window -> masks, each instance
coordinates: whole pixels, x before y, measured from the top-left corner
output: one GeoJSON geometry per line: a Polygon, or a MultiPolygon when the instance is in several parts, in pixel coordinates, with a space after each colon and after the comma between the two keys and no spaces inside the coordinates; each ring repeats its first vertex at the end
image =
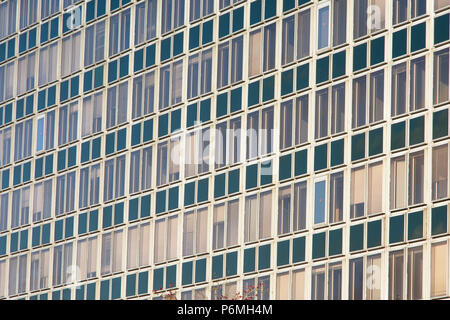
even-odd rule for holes
{"type": "Polygon", "coordinates": [[[188,90],[187,97],[188,99],[196,97],[199,95],[202,95],[211,91],[211,83],[212,61],[212,49],[208,49],[194,55],[189,58],[188,69],[188,90]]]}
{"type": "Polygon", "coordinates": [[[160,84],[159,100],[160,98],[159,107],[160,110],[179,103],[182,101],[183,73],[183,60],[179,60],[171,64],[166,65],[160,68],[160,79],[159,86],[160,84]]]}
{"type": "Polygon", "coordinates": [[[15,151],[14,160],[17,161],[23,159],[30,156],[31,154],[32,139],[32,135],[33,119],[30,119],[15,125],[15,140],[14,153],[15,151]]]}
{"type": "Polygon", "coordinates": [[[8,226],[8,213],[9,215],[8,207],[9,197],[9,193],[5,192],[0,196],[0,232],[6,230],[8,226]]]}
{"type": "Polygon", "coordinates": [[[10,163],[11,145],[11,128],[13,127],[9,127],[2,130],[0,130],[0,149],[1,153],[0,160],[0,167],[6,165],[10,163]]]}
{"type": "Polygon", "coordinates": [[[104,20],[90,26],[85,29],[85,46],[84,65],[87,66],[98,62],[104,59],[105,47],[105,22],[104,20]]]}
{"type": "Polygon", "coordinates": [[[326,212],[327,205],[326,201],[327,199],[326,195],[327,183],[326,179],[324,180],[317,180],[314,184],[315,187],[314,192],[314,224],[316,224],[325,223],[326,219],[326,216],[325,212],[326,212]]]}
{"type": "Polygon", "coordinates": [[[18,63],[17,89],[17,95],[20,95],[26,92],[35,88],[35,76],[36,56],[36,52],[32,52],[25,56],[19,58],[18,63]]]}
{"type": "MultiPolygon", "coordinates": [[[[365,75],[353,80],[353,109],[352,128],[356,128],[364,125],[382,120],[384,117],[384,70],[373,72],[373,73],[367,76],[365,75]],[[366,94],[368,90],[370,94],[366,94]]],[[[403,113],[406,111],[401,101],[400,102],[398,110],[403,113]]],[[[395,81],[393,79],[393,86],[395,81]]]]}
{"type": "Polygon", "coordinates": [[[331,5],[327,4],[326,5],[318,8],[318,50],[325,48],[329,46],[330,36],[330,6],[331,5]]]}
{"type": "Polygon", "coordinates": [[[306,212],[307,190],[307,181],[302,181],[291,186],[280,188],[278,198],[278,235],[302,230],[306,228],[306,212]],[[293,188],[293,197],[291,194],[291,188],[293,188]]]}
{"type": "Polygon", "coordinates": [[[97,235],[92,237],[83,239],[78,241],[77,246],[77,264],[79,268],[79,274],[80,280],[84,280],[92,278],[97,276],[97,261],[98,243],[98,239],[97,235]]]}
{"type": "Polygon", "coordinates": [[[381,254],[375,254],[377,255],[367,256],[366,275],[365,279],[366,283],[366,300],[379,300],[381,297],[380,293],[381,283],[381,254]]]}
{"type": "Polygon", "coordinates": [[[84,98],[83,100],[82,135],[83,137],[99,132],[102,128],[102,122],[103,100],[103,91],[101,91],[84,98]]]}
{"type": "Polygon", "coordinates": [[[233,39],[228,42],[226,42],[219,44],[217,58],[218,56],[217,75],[217,88],[220,89],[230,84],[233,84],[241,80],[242,80],[243,60],[243,36],[240,36],[233,39]],[[230,46],[231,48],[231,55],[230,52],[230,46]]]}
{"type": "Polygon", "coordinates": [[[126,154],[112,159],[105,162],[104,185],[104,201],[108,201],[120,197],[124,195],[125,166],[126,160],[126,154]]]}
{"type": "Polygon", "coordinates": [[[407,280],[407,300],[413,300],[422,299],[423,263],[423,250],[421,245],[420,247],[408,248],[407,280]]]}
{"type": "Polygon", "coordinates": [[[16,31],[16,16],[17,0],[9,0],[11,1],[6,1],[0,4],[0,39],[10,35],[16,31]]]}
{"type": "Polygon", "coordinates": [[[21,0],[20,3],[20,29],[22,29],[30,25],[35,23],[37,19],[38,5],[38,0],[21,0]]]}
{"type": "Polygon", "coordinates": [[[52,149],[54,145],[54,138],[55,134],[54,130],[55,118],[55,111],[51,111],[43,115],[37,117],[36,149],[36,152],[40,152],[40,151],[52,149]]]}
{"type": "Polygon", "coordinates": [[[9,261],[9,271],[8,292],[10,296],[23,293],[26,291],[27,275],[27,258],[28,254],[24,254],[19,256],[11,257],[9,261]]]}
{"type": "Polygon", "coordinates": [[[0,262],[0,297],[3,298],[7,296],[7,278],[8,274],[7,269],[7,264],[6,259],[1,261],[0,262]]]}
{"type": "MultiPolygon", "coordinates": [[[[310,53],[310,11],[309,9],[298,13],[298,14],[290,16],[284,19],[282,25],[282,66],[295,60],[295,54],[297,60],[307,57],[310,53]],[[294,29],[296,25],[297,29],[294,29]]],[[[254,38],[251,37],[250,47],[257,47],[260,43],[260,32],[254,32],[254,38]]],[[[251,74],[258,74],[257,69],[254,69],[258,66],[256,63],[251,74]]],[[[249,65],[249,67],[253,62],[251,59],[249,65]]],[[[259,53],[255,52],[259,58],[259,53]]]]}
{"type": "Polygon", "coordinates": [[[127,255],[127,268],[130,269],[146,266],[150,264],[150,222],[141,224],[128,227],[127,255]]]}
{"type": "Polygon", "coordinates": [[[325,275],[326,275],[325,266],[319,266],[317,267],[313,267],[311,273],[311,300],[324,300],[325,298],[325,288],[326,284],[325,275]]]}
{"type": "Polygon", "coordinates": [[[239,236],[238,232],[239,218],[239,199],[236,199],[214,206],[213,215],[213,234],[212,249],[215,250],[235,245],[238,243],[239,236]]]}
{"type": "Polygon", "coordinates": [[[128,81],[119,84],[108,89],[107,98],[107,105],[106,128],[108,129],[117,125],[119,125],[127,121],[128,89],[128,81]]]}
{"type": "Polygon", "coordinates": [[[138,76],[133,79],[133,90],[132,113],[132,118],[135,119],[144,116],[153,112],[154,110],[155,83],[155,75],[154,70],[143,75],[138,76]]]}
{"type": "Polygon", "coordinates": [[[403,288],[404,266],[404,254],[403,250],[396,251],[390,252],[389,257],[389,300],[399,300],[403,299],[403,288]]]}
{"type": "MultiPolygon", "coordinates": [[[[61,106],[59,109],[59,129],[58,144],[63,145],[71,142],[77,139],[78,127],[78,100],[68,105],[61,106]]],[[[84,100],[89,99],[88,97],[84,100]]]]}
{"type": "Polygon", "coordinates": [[[190,0],[190,13],[189,17],[190,17],[189,21],[193,21],[210,14],[214,11],[214,0],[190,0]]]}
{"type": "Polygon", "coordinates": [[[114,15],[110,19],[109,44],[109,55],[110,57],[129,48],[130,44],[130,8],[114,15]]]}
{"type": "Polygon", "coordinates": [[[158,144],[157,155],[157,173],[156,182],[157,186],[163,185],[180,179],[180,171],[179,167],[180,163],[180,137],[176,137],[158,144]]]}
{"type": "Polygon", "coordinates": [[[435,11],[445,7],[449,5],[449,4],[448,0],[435,0],[434,7],[434,9],[435,11]]]}
{"type": "Polygon", "coordinates": [[[352,169],[351,174],[351,198],[350,202],[351,204],[350,210],[351,214],[351,218],[356,218],[364,216],[367,209],[367,214],[374,214],[382,211],[382,188],[383,166],[382,162],[378,162],[352,169]],[[367,196],[366,193],[366,187],[367,189],[367,196]],[[366,195],[368,198],[366,201],[366,195]]]}
{"type": "Polygon", "coordinates": [[[385,26],[385,0],[356,0],[354,4],[354,29],[353,31],[354,39],[356,39],[375,32],[384,28],[385,26]]]}
{"type": "Polygon", "coordinates": [[[84,167],[80,169],[79,199],[79,208],[81,208],[99,203],[100,173],[100,164],[96,164],[89,167],[84,167]]]}
{"type": "Polygon", "coordinates": [[[431,246],[431,257],[430,280],[430,296],[433,297],[445,296],[447,293],[448,271],[448,247],[447,242],[443,241],[445,242],[433,243],[431,246]]]}
{"type": "MultiPolygon", "coordinates": [[[[4,101],[9,99],[12,98],[13,94],[14,86],[14,81],[11,81],[11,79],[14,79],[14,73],[15,61],[10,62],[10,63],[0,66],[0,101],[4,101]]],[[[1,3],[0,6],[2,5],[1,3]]]]}
{"type": "Polygon", "coordinates": [[[408,18],[408,2],[410,1],[404,0],[394,0],[393,3],[393,25],[395,25],[403,22],[407,20],[408,18]]]}
{"type": "MultiPolygon", "coordinates": [[[[260,29],[254,31],[250,33],[249,48],[249,77],[265,72],[274,68],[275,66],[276,33],[276,23],[273,23],[260,29]]],[[[232,61],[232,69],[234,65],[232,61]]],[[[240,45],[241,50],[243,45],[240,45]]],[[[242,79],[239,76],[238,80],[242,79]]],[[[234,42],[233,44],[233,50],[234,48],[234,42]]],[[[241,54],[242,56],[242,49],[241,54]]]]}
{"type": "Polygon", "coordinates": [[[305,283],[304,285],[305,269],[298,269],[296,270],[290,271],[278,274],[276,281],[276,299],[280,299],[287,300],[289,299],[294,300],[304,300],[304,293],[305,283]]]}
{"type": "Polygon", "coordinates": [[[433,83],[434,87],[433,94],[433,103],[438,104],[449,100],[449,79],[450,75],[449,68],[449,49],[445,49],[434,53],[434,64],[433,83]]]}
{"type": "Polygon", "coordinates": [[[157,15],[157,0],[146,0],[136,5],[135,31],[135,41],[134,45],[136,46],[144,42],[156,37],[157,15]]]}
{"type": "Polygon", "coordinates": [[[164,34],[183,25],[184,23],[184,18],[185,0],[163,0],[162,3],[161,25],[162,31],[161,33],[164,34]]]}
{"type": "Polygon", "coordinates": [[[101,275],[103,275],[117,272],[122,271],[122,259],[123,237],[123,230],[115,230],[110,232],[103,234],[102,238],[101,259],[101,275]]]}
{"type": "Polygon", "coordinates": [[[75,196],[75,176],[76,172],[73,171],[68,173],[61,175],[57,177],[56,194],[56,206],[55,210],[57,215],[74,210],[75,196]]]}
{"type": "Polygon", "coordinates": [[[60,0],[42,0],[41,3],[41,19],[45,19],[45,18],[54,14],[59,11],[60,0]]]}
{"type": "Polygon", "coordinates": [[[188,256],[196,254],[200,254],[207,251],[207,241],[208,219],[208,208],[202,208],[197,210],[184,213],[183,222],[183,257],[188,256]]]}
{"type": "Polygon", "coordinates": [[[244,293],[242,299],[245,300],[269,300],[270,296],[270,276],[261,276],[257,278],[251,278],[243,280],[243,291],[244,293]]]}
{"type": "Polygon", "coordinates": [[[134,193],[148,189],[151,187],[152,173],[152,146],[147,147],[147,148],[135,151],[131,153],[130,170],[130,193],[134,193]]]}
{"type": "Polygon", "coordinates": [[[363,268],[364,262],[362,257],[360,258],[353,259],[349,261],[349,300],[363,300],[363,268]]]}
{"type": "Polygon", "coordinates": [[[409,205],[417,204],[423,202],[424,198],[423,199],[424,171],[424,155],[423,151],[421,151],[410,155],[409,160],[409,205]]]}
{"type": "Polygon", "coordinates": [[[329,207],[329,223],[333,223],[338,222],[343,220],[343,194],[344,182],[343,184],[344,177],[343,172],[337,172],[339,173],[334,173],[330,175],[330,193],[329,202],[330,200],[329,207]]]}
{"type": "Polygon", "coordinates": [[[72,34],[62,39],[61,67],[61,77],[65,77],[72,74],[77,72],[81,66],[80,62],[81,60],[81,31],[72,34]]]}
{"type": "Polygon", "coordinates": [[[421,109],[425,107],[425,57],[421,57],[411,61],[410,74],[410,111],[413,111],[421,109]]]}
{"type": "Polygon", "coordinates": [[[185,147],[184,151],[185,155],[185,178],[195,175],[204,173],[209,171],[210,132],[210,128],[204,128],[202,129],[195,130],[186,134],[185,143],[185,147]]]}
{"type": "Polygon", "coordinates": [[[316,92],[316,98],[315,117],[316,121],[315,126],[315,139],[318,139],[324,137],[328,134],[328,106],[329,102],[328,93],[328,89],[324,89],[316,92]]]}
{"type": "Polygon", "coordinates": [[[271,217],[272,207],[272,190],[245,197],[245,206],[244,229],[244,242],[248,242],[260,240],[271,236],[272,216],[271,217]]]}
{"type": "Polygon", "coordinates": [[[41,182],[36,183],[34,186],[34,190],[33,213],[33,222],[37,222],[51,217],[52,213],[52,194],[53,196],[52,189],[53,183],[52,179],[48,179],[48,180],[41,182]]]}
{"type": "Polygon", "coordinates": [[[426,14],[427,9],[426,6],[426,0],[412,0],[411,7],[411,17],[412,19],[422,15],[426,14]]]}
{"type": "Polygon", "coordinates": [[[247,119],[247,144],[246,148],[247,152],[247,159],[254,158],[258,156],[262,156],[272,152],[273,148],[274,108],[271,106],[248,114],[247,119]]]}
{"type": "Polygon", "coordinates": [[[16,228],[28,224],[29,220],[30,208],[30,187],[29,186],[19,189],[13,190],[12,203],[11,228],[16,228]]]}
{"type": "Polygon", "coordinates": [[[308,96],[306,95],[285,102],[281,104],[280,111],[280,149],[285,149],[291,147],[295,142],[295,145],[301,144],[307,142],[308,138],[308,96]]]}
{"type": "Polygon", "coordinates": [[[218,168],[222,167],[226,165],[231,165],[237,163],[241,161],[241,116],[216,124],[215,137],[215,167],[218,168]]]}
{"type": "Polygon", "coordinates": [[[384,70],[383,70],[372,73],[370,76],[370,95],[369,100],[370,98],[369,105],[369,123],[377,122],[384,118],[384,70]]]}
{"type": "Polygon", "coordinates": [[[58,59],[57,55],[58,53],[58,44],[59,43],[55,42],[51,44],[41,49],[40,48],[39,59],[39,78],[38,82],[39,86],[41,86],[56,80],[57,72],[57,67],[55,63],[58,59]]]}
{"type": "Polygon", "coordinates": [[[432,157],[432,199],[435,200],[447,197],[448,191],[448,145],[446,144],[441,146],[433,148],[432,157]]]}
{"type": "Polygon", "coordinates": [[[346,22],[347,12],[347,0],[333,0],[333,23],[332,27],[333,37],[333,46],[337,46],[346,42],[346,34],[347,30],[346,28],[347,20],[346,22]]]}
{"type": "Polygon", "coordinates": [[[406,62],[392,67],[392,73],[392,116],[400,115],[406,112],[406,80],[407,82],[406,75],[406,62]]]}
{"type": "Polygon", "coordinates": [[[49,284],[49,269],[50,249],[44,249],[37,252],[32,252],[31,256],[30,277],[30,289],[31,291],[48,288],[49,284]]]}
{"type": "Polygon", "coordinates": [[[155,225],[154,257],[154,263],[158,263],[174,259],[177,257],[178,231],[178,216],[174,215],[169,217],[156,220],[155,225]]]}
{"type": "Polygon", "coordinates": [[[391,159],[391,172],[390,205],[391,209],[406,207],[406,165],[405,156],[401,156],[391,159]]]}
{"type": "Polygon", "coordinates": [[[61,285],[66,284],[74,280],[73,277],[74,276],[72,272],[74,272],[73,267],[73,242],[69,242],[54,247],[53,262],[53,286],[61,285]]]}

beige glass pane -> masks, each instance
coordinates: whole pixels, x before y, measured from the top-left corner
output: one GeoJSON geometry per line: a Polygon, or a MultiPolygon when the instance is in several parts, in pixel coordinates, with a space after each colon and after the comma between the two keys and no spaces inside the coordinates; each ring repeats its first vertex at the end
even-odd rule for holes
{"type": "Polygon", "coordinates": [[[447,272],[448,274],[447,267],[447,257],[448,251],[447,242],[440,242],[432,245],[431,250],[431,264],[430,277],[431,287],[430,291],[431,297],[436,297],[446,295],[447,291],[447,272]]]}
{"type": "Polygon", "coordinates": [[[208,230],[207,226],[208,222],[208,208],[204,208],[197,211],[197,218],[196,239],[196,253],[202,253],[207,251],[207,238],[208,230]]]}
{"type": "Polygon", "coordinates": [[[366,184],[365,167],[360,167],[352,170],[351,175],[351,197],[350,201],[351,207],[351,218],[359,217],[364,215],[365,199],[365,188],[366,184]]]}
{"type": "Polygon", "coordinates": [[[257,195],[254,195],[246,197],[245,202],[245,206],[244,229],[244,242],[255,241],[257,238],[257,230],[258,208],[257,195]]]}
{"type": "Polygon", "coordinates": [[[166,232],[165,228],[166,224],[165,223],[165,219],[161,219],[155,222],[155,231],[154,252],[154,262],[156,263],[160,262],[164,260],[165,236],[166,232]]]}
{"type": "Polygon", "coordinates": [[[259,239],[267,238],[271,236],[272,218],[272,191],[268,191],[260,194],[260,206],[259,213],[260,211],[259,222],[259,239]]]}
{"type": "Polygon", "coordinates": [[[292,276],[292,299],[295,300],[304,300],[305,298],[304,292],[305,290],[305,270],[303,269],[301,270],[297,270],[293,271],[292,276]]]}
{"type": "Polygon", "coordinates": [[[277,275],[276,284],[276,299],[279,300],[285,300],[289,299],[289,272],[285,272],[277,275]]]}
{"type": "Polygon", "coordinates": [[[262,59],[261,54],[262,34],[261,30],[257,30],[250,33],[249,40],[249,66],[248,64],[249,71],[249,77],[253,76],[257,74],[261,73],[261,61],[262,59]]]}
{"type": "Polygon", "coordinates": [[[128,232],[127,253],[127,268],[136,268],[138,265],[138,248],[140,241],[139,243],[138,236],[138,228],[139,227],[136,226],[128,228],[128,232]]]}
{"type": "Polygon", "coordinates": [[[372,214],[377,213],[382,211],[383,191],[382,186],[383,188],[383,162],[373,164],[369,165],[369,170],[368,175],[369,175],[368,198],[368,214],[372,214]]]}
{"type": "Polygon", "coordinates": [[[168,222],[167,233],[167,260],[173,259],[177,257],[177,253],[178,233],[178,221],[177,216],[173,216],[169,218],[168,217],[167,224],[168,222]]]}
{"type": "Polygon", "coordinates": [[[142,267],[150,264],[150,223],[146,223],[140,226],[140,244],[139,246],[140,250],[139,262],[140,261],[139,265],[142,267]]]}
{"type": "Polygon", "coordinates": [[[448,146],[446,143],[445,145],[433,148],[432,161],[432,199],[434,200],[443,198],[447,196],[448,180],[448,146]]]}
{"type": "Polygon", "coordinates": [[[405,157],[404,156],[392,159],[391,163],[390,190],[390,205],[391,209],[400,208],[406,206],[406,168],[405,157]]]}

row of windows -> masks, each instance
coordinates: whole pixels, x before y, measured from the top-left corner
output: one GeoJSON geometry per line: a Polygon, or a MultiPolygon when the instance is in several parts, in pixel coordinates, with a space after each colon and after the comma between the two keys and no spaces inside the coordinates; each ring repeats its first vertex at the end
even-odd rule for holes
{"type": "MultiPolygon", "coordinates": [[[[301,267],[290,270],[279,269],[275,275],[263,272],[254,277],[245,277],[242,284],[243,288],[242,294],[253,299],[267,299],[271,298],[300,300],[309,298],[313,300],[344,300],[344,291],[348,293],[348,299],[355,300],[365,299],[376,300],[383,297],[389,299],[422,299],[428,293],[430,297],[440,297],[448,295],[448,241],[436,241],[428,246],[419,244],[411,247],[392,250],[388,253],[375,253],[352,258],[345,261],[337,259],[327,263],[317,263],[310,267],[301,267]],[[425,272],[424,265],[430,263],[430,270],[425,272]],[[386,278],[386,288],[382,284],[386,278]],[[347,277],[348,282],[342,282],[347,277]],[[349,290],[343,290],[345,285],[349,290]]],[[[11,296],[24,293],[29,284],[29,291],[44,290],[50,287],[73,283],[72,273],[77,272],[77,282],[96,277],[98,270],[96,266],[99,257],[102,262],[101,273],[110,272],[117,263],[122,263],[122,256],[113,249],[122,238],[122,231],[103,235],[102,243],[112,251],[102,251],[98,258],[98,238],[93,237],[78,241],[76,252],[72,242],[55,247],[51,256],[50,249],[43,249],[32,254],[29,273],[27,269],[28,254],[12,257],[8,265],[5,260],[0,261],[1,278],[0,297],[11,296]],[[72,270],[74,255],[78,262],[76,270],[72,270]]],[[[191,283],[194,273],[196,283],[206,281],[206,260],[196,260],[194,272],[192,262],[185,262],[177,276],[176,265],[154,270],[150,285],[154,291],[174,288],[191,283]]],[[[240,279],[232,279],[215,284],[211,289],[211,299],[231,299],[237,296],[240,279]]],[[[200,285],[192,289],[181,290],[181,299],[205,299],[209,294],[204,286],[200,285]]],[[[129,255],[126,259],[129,266],[149,257],[139,251],[143,248],[131,248],[128,240],[129,255]]],[[[216,271],[223,278],[223,256],[214,256],[211,261],[211,277],[215,279],[216,271]]],[[[136,290],[132,290],[137,282],[134,273],[126,276],[126,296],[136,296],[136,290]]],[[[142,225],[129,230],[129,239],[137,240],[143,236],[148,225],[142,225]]],[[[235,275],[235,271],[229,269],[238,261],[230,253],[226,255],[228,275],[235,275]]],[[[263,250],[259,250],[259,260],[269,258],[263,250]]],[[[149,281],[148,272],[143,271],[147,275],[138,282],[149,281]]],[[[165,293],[155,293],[155,299],[161,298],[165,293]]],[[[147,294],[149,290],[141,290],[140,294],[147,294]]],[[[101,280],[101,288],[107,280],[101,280]]],[[[122,296],[119,289],[118,299],[122,296]]]]}

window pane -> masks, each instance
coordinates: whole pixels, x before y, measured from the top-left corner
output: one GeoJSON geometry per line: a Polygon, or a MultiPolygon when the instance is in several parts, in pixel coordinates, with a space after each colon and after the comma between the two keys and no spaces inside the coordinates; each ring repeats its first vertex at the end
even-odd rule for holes
{"type": "Polygon", "coordinates": [[[278,198],[278,235],[288,233],[291,231],[291,187],[287,186],[279,189],[278,198]]]}
{"type": "Polygon", "coordinates": [[[448,146],[446,143],[445,145],[433,148],[432,161],[432,199],[434,200],[444,198],[447,196],[448,180],[448,146]]]}
{"type": "Polygon", "coordinates": [[[316,120],[315,133],[315,138],[318,139],[327,136],[328,132],[328,89],[324,89],[316,93],[316,112],[315,116],[316,120]]]}
{"type": "Polygon", "coordinates": [[[400,115],[406,112],[406,63],[403,63],[392,67],[392,111],[391,109],[392,116],[400,115]]]}
{"type": "Polygon", "coordinates": [[[329,222],[332,223],[342,221],[343,217],[343,187],[344,189],[343,182],[344,178],[343,176],[343,172],[339,172],[331,175],[330,178],[330,197],[329,214],[330,214],[329,218],[329,222]]]}
{"type": "Polygon", "coordinates": [[[329,46],[329,13],[330,9],[329,5],[324,7],[320,8],[318,12],[318,47],[319,51],[321,49],[329,46]]]}
{"type": "Polygon", "coordinates": [[[433,101],[435,105],[436,104],[444,102],[449,99],[449,75],[450,77],[449,68],[449,50],[445,49],[434,54],[434,71],[433,75],[434,79],[433,81],[434,85],[434,97],[433,101]]]}
{"type": "Polygon", "coordinates": [[[263,66],[264,66],[263,70],[264,72],[272,69],[275,67],[275,58],[276,36],[276,23],[272,23],[271,25],[265,27],[264,30],[264,59],[263,66]]]}
{"type": "Polygon", "coordinates": [[[297,59],[301,59],[307,57],[310,52],[310,10],[306,10],[299,13],[297,17],[298,22],[297,27],[297,59]]]}
{"type": "Polygon", "coordinates": [[[333,46],[340,45],[346,41],[346,32],[347,4],[347,0],[335,0],[333,10],[333,46]]]}
{"type": "Polygon", "coordinates": [[[345,84],[343,83],[332,87],[332,93],[331,126],[331,134],[335,134],[344,131],[345,125],[345,84]]]}
{"type": "Polygon", "coordinates": [[[402,249],[398,251],[394,251],[389,254],[389,300],[403,300],[403,287],[404,265],[404,254],[402,249]]]}
{"type": "Polygon", "coordinates": [[[410,205],[419,203],[423,202],[424,168],[424,156],[423,151],[410,155],[409,172],[409,203],[410,205]]]}
{"type": "Polygon", "coordinates": [[[413,111],[418,110],[425,107],[425,57],[422,57],[411,61],[410,80],[410,110],[413,111]]]}
{"type": "Polygon", "coordinates": [[[282,65],[292,62],[294,59],[294,51],[295,31],[295,14],[283,20],[282,31],[282,65]]]}
{"type": "Polygon", "coordinates": [[[379,121],[383,119],[384,107],[384,70],[383,70],[370,74],[370,101],[369,122],[371,123],[379,121]]]}
{"type": "Polygon", "coordinates": [[[308,140],[308,95],[304,95],[304,96],[297,98],[296,102],[295,121],[295,141],[296,145],[309,141],[308,140]]]}
{"type": "Polygon", "coordinates": [[[383,195],[383,162],[377,162],[379,163],[370,164],[368,170],[368,177],[369,181],[368,190],[368,215],[372,214],[377,213],[382,211],[383,195]]]}
{"type": "Polygon", "coordinates": [[[430,293],[431,297],[445,296],[447,292],[448,270],[447,272],[448,264],[448,249],[447,242],[441,242],[439,243],[432,244],[431,249],[431,269],[430,271],[431,291],[430,293]]]}
{"type": "Polygon", "coordinates": [[[352,128],[360,127],[366,124],[366,75],[361,77],[353,80],[353,109],[352,124],[352,128]]]}
{"type": "Polygon", "coordinates": [[[311,278],[311,300],[324,300],[325,298],[325,268],[326,267],[323,266],[319,267],[315,267],[312,269],[311,278]]]}
{"type": "Polygon", "coordinates": [[[414,248],[408,248],[408,261],[407,270],[408,280],[407,284],[408,300],[413,300],[422,299],[422,289],[423,259],[422,246],[414,248]]]}
{"type": "Polygon", "coordinates": [[[349,300],[363,300],[363,258],[358,258],[349,261],[349,300]]]}
{"type": "Polygon", "coordinates": [[[315,182],[315,192],[314,213],[314,224],[323,223],[325,222],[326,197],[326,181],[315,182]]]}
{"type": "Polygon", "coordinates": [[[402,157],[398,157],[391,160],[391,174],[390,197],[390,205],[391,209],[400,208],[406,206],[406,167],[405,158],[403,155],[402,157]]]}
{"type": "Polygon", "coordinates": [[[350,208],[351,218],[355,218],[364,216],[365,212],[365,196],[366,176],[366,172],[365,167],[360,167],[356,169],[352,169],[351,174],[351,198],[350,202],[351,204],[350,208]]]}
{"type": "Polygon", "coordinates": [[[381,255],[380,254],[367,257],[366,278],[366,300],[379,300],[381,296],[380,297],[381,277],[381,255]]]}

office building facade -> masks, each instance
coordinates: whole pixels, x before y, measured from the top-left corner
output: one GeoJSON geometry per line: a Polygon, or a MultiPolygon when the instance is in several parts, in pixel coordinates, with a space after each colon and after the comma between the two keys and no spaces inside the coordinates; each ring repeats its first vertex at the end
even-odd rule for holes
{"type": "Polygon", "coordinates": [[[244,299],[440,299],[449,297],[449,208],[450,0],[185,0],[9,0],[0,2],[0,298],[33,300],[102,299],[244,299]]]}

